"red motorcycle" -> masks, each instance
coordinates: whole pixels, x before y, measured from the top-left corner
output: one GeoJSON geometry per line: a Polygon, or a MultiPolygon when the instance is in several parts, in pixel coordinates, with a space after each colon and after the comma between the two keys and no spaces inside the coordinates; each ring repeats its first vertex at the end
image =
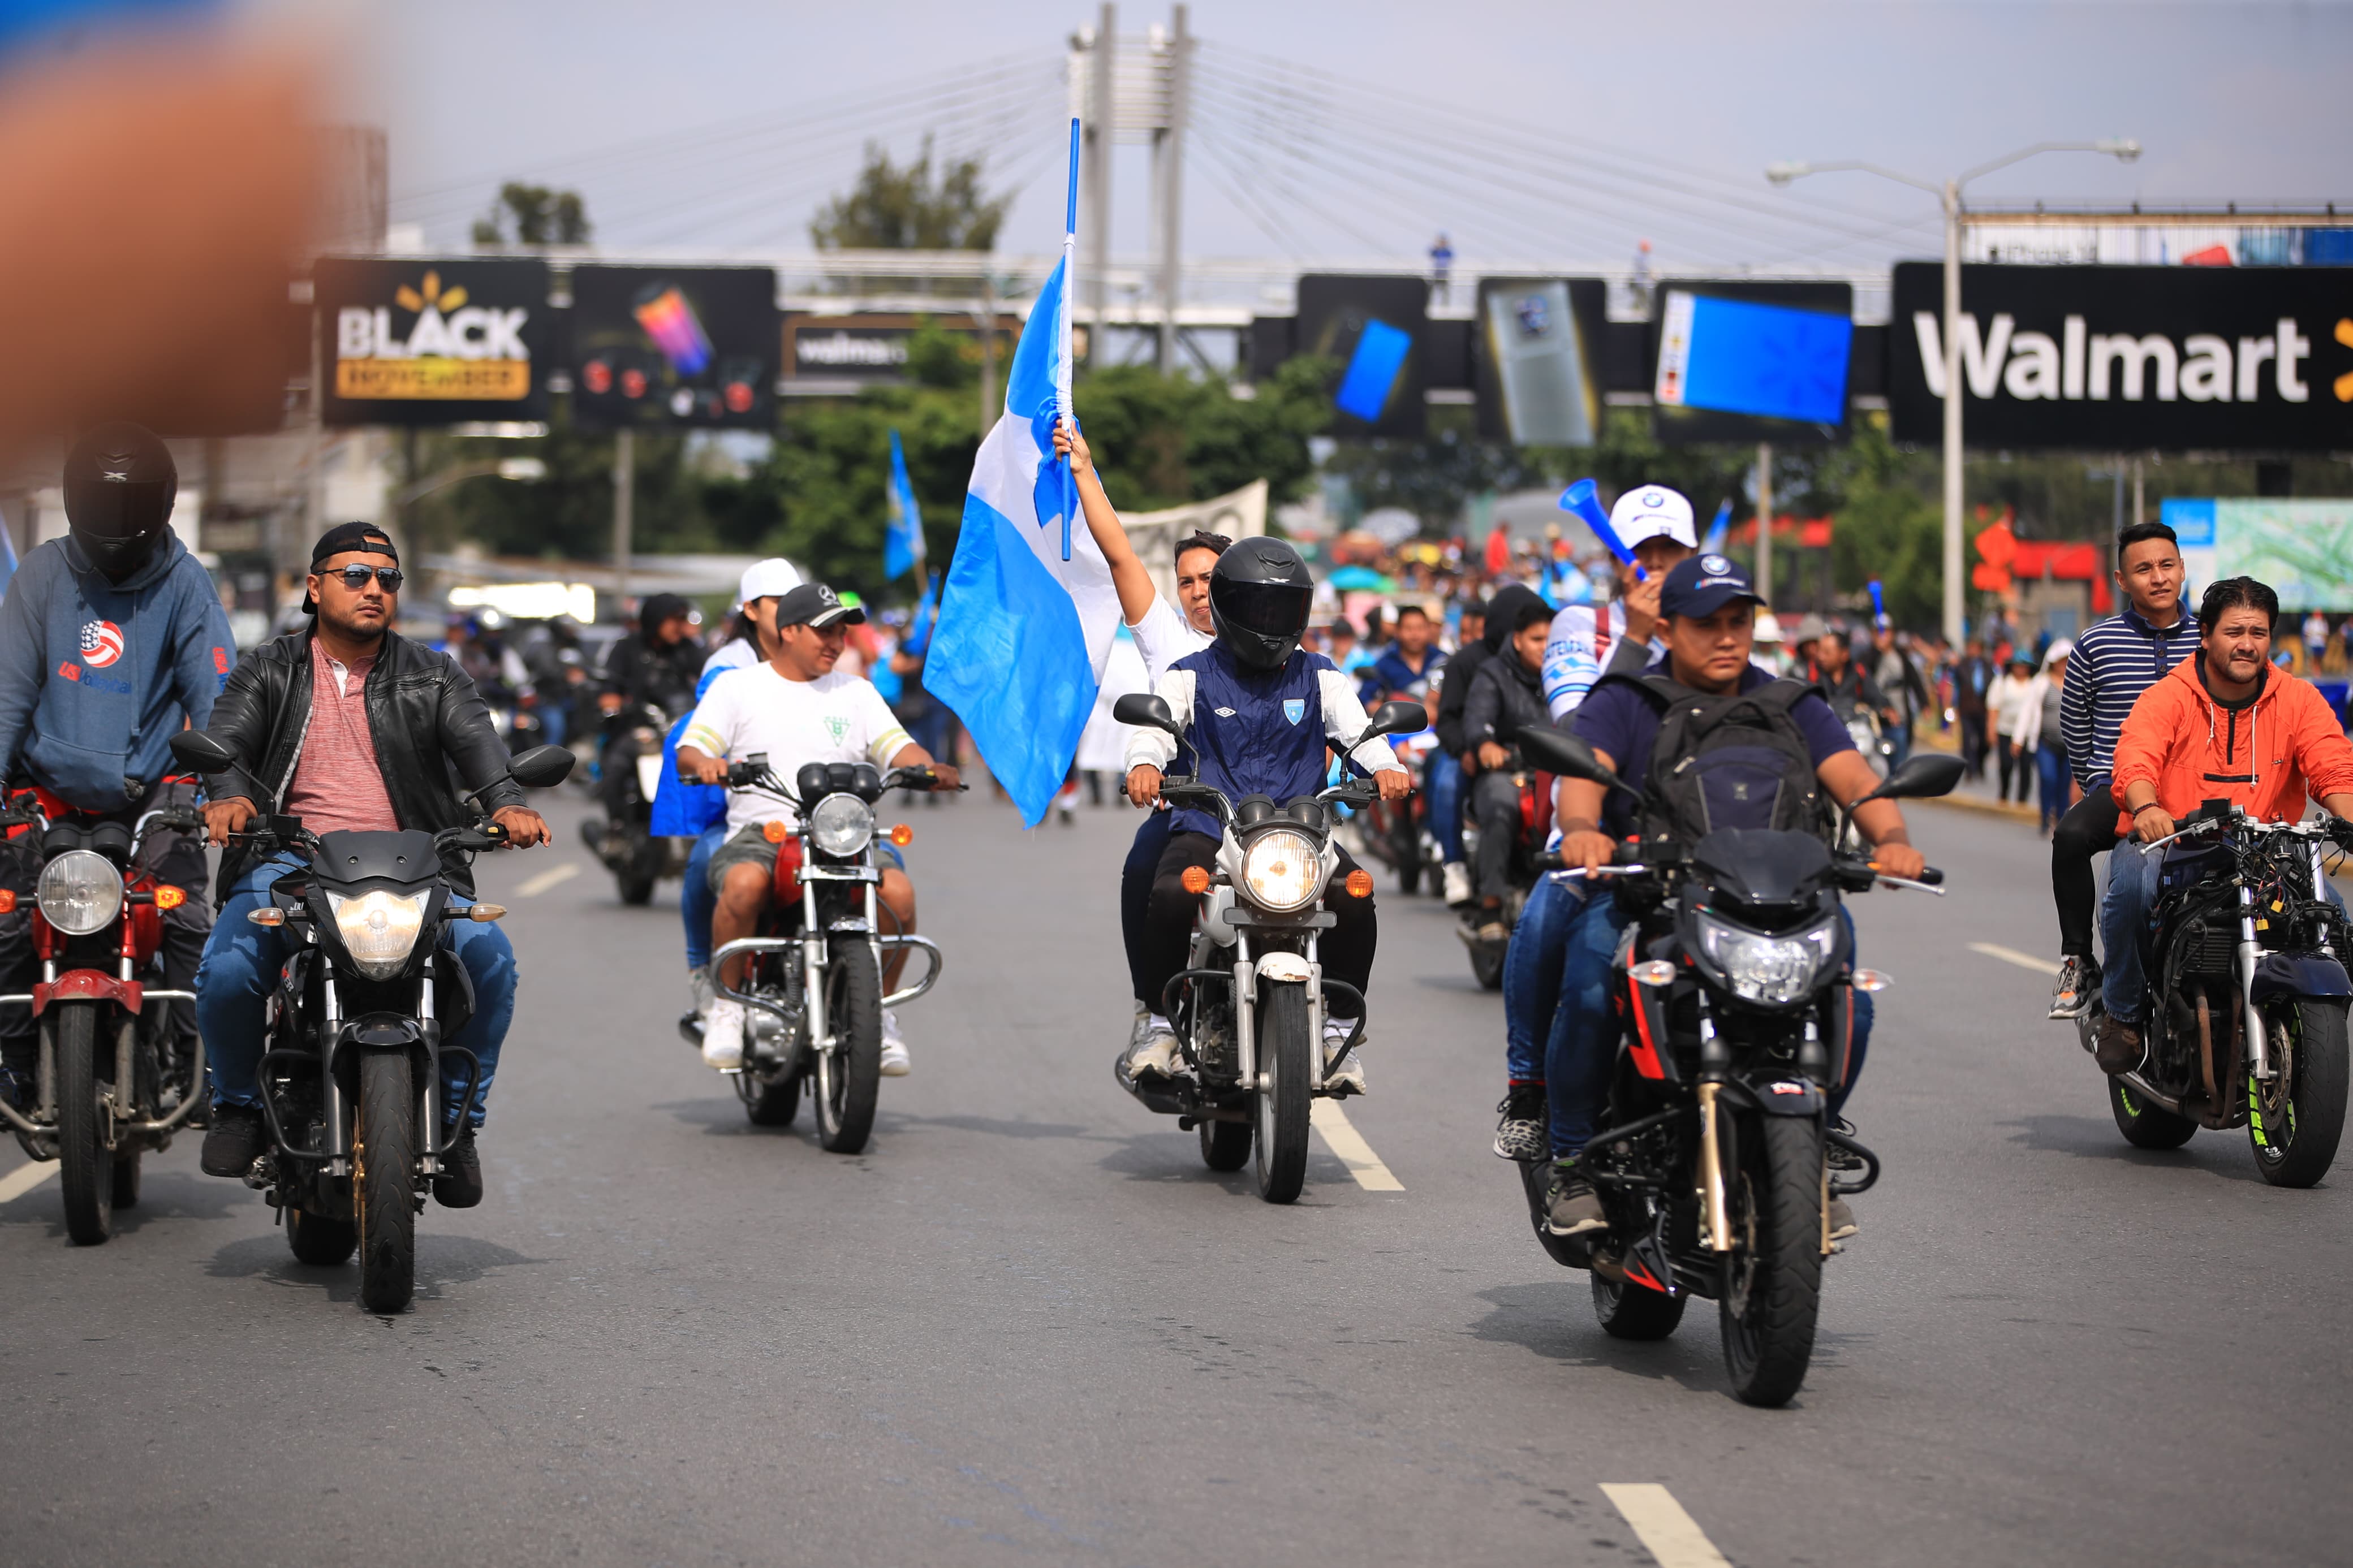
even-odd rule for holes
{"type": "MultiPolygon", "coordinates": [[[[0,821],[10,837],[37,834],[41,869],[28,926],[41,977],[29,994],[0,994],[0,1005],[28,1005],[37,1023],[38,1055],[34,1103],[29,1117],[0,1100],[0,1110],[30,1158],[58,1161],[68,1234],[77,1246],[102,1244],[112,1233],[113,1212],[138,1203],[142,1153],[163,1149],[208,1096],[201,1044],[184,1058],[176,1049],[171,1002],[194,999],[194,992],[164,988],[159,960],[164,912],[202,893],[163,883],[139,861],[150,831],[200,829],[202,816],[193,805],[171,805],[144,812],[133,826],[78,810],[41,790],[14,796],[0,821]]],[[[18,894],[0,889],[0,913],[16,910],[18,894]]]]}

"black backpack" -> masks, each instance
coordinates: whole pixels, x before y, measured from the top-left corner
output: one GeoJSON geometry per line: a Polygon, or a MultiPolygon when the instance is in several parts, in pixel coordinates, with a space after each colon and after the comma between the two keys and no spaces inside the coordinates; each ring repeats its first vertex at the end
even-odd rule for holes
{"type": "Polygon", "coordinates": [[[1779,678],[1747,691],[1719,695],[1699,692],[1662,673],[1607,676],[1599,685],[1620,682],[1636,687],[1659,712],[1661,722],[1646,776],[1628,779],[1642,790],[1641,831],[1691,844],[1714,831],[1728,828],[1793,829],[1828,837],[1834,819],[1816,774],[1810,747],[1791,711],[1799,700],[1821,695],[1818,686],[1779,678]]]}

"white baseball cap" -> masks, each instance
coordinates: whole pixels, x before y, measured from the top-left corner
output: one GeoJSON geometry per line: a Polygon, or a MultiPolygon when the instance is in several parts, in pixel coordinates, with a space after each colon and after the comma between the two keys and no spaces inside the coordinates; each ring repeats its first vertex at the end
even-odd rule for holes
{"type": "Polygon", "coordinates": [[[739,611],[749,602],[761,597],[780,597],[804,584],[804,578],[789,562],[782,558],[768,558],[754,563],[744,571],[740,580],[738,595],[733,608],[739,611]]]}
{"type": "Polygon", "coordinates": [[[1642,485],[1629,489],[1620,496],[1610,510],[1609,522],[1620,543],[1630,551],[1644,541],[1663,534],[1687,548],[1697,549],[1694,512],[1690,500],[1672,489],[1657,485],[1642,485]]]}

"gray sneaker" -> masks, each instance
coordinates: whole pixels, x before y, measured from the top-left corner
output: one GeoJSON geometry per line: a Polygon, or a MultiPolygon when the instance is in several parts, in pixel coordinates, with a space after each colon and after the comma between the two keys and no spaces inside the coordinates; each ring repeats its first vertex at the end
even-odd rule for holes
{"type": "Polygon", "coordinates": [[[1833,1194],[1830,1199],[1827,1211],[1830,1240],[1836,1242],[1855,1236],[1859,1228],[1852,1210],[1843,1197],[1833,1194]]]}
{"type": "Polygon", "coordinates": [[[1143,1038],[1129,1051],[1127,1058],[1128,1077],[1133,1080],[1140,1080],[1147,1076],[1165,1078],[1176,1076],[1179,1069],[1178,1041],[1171,1029],[1147,1027],[1143,1038]]]}
{"type": "Polygon", "coordinates": [[[2055,1020],[2073,1020],[2082,1018],[2088,1009],[2093,993],[2098,983],[2097,967],[2088,959],[2072,954],[2064,956],[2054,982],[2052,1006],[2047,1017],[2055,1020]]]}
{"type": "Polygon", "coordinates": [[[1607,1216],[1597,1193],[1575,1162],[1556,1163],[1553,1179],[1546,1196],[1546,1230],[1553,1235],[1565,1237],[1607,1229],[1607,1216]]]}

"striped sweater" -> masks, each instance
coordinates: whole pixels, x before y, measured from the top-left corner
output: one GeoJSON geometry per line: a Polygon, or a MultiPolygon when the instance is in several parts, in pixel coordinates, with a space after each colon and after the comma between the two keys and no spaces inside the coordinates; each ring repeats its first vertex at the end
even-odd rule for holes
{"type": "Polygon", "coordinates": [[[2062,697],[2061,725],[2069,767],[2087,793],[2108,779],[2117,735],[2140,695],[2200,647],[2197,619],[2184,609],[2171,627],[2159,630],[2130,607],[2093,626],[2075,639],[2067,666],[2062,697]]]}

